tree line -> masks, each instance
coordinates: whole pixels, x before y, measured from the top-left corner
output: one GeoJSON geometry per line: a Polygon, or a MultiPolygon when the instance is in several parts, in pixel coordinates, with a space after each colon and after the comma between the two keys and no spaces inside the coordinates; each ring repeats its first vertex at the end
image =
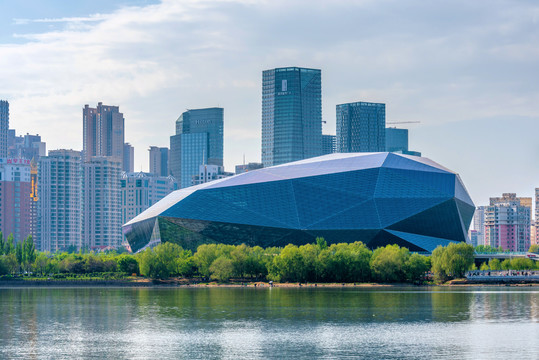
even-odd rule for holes
{"type": "MultiPolygon", "coordinates": [[[[438,246],[429,257],[411,252],[406,248],[395,245],[389,245],[372,250],[361,242],[333,244],[329,246],[323,238],[317,238],[316,243],[299,246],[290,244],[283,248],[275,247],[263,248],[258,246],[214,244],[199,245],[195,254],[173,243],[164,243],[134,255],[130,254],[81,252],[75,253],[60,252],[53,254],[36,251],[31,236],[14,246],[11,234],[5,242],[0,232],[0,275],[15,275],[22,274],[34,276],[61,277],[69,274],[101,276],[108,273],[118,277],[134,275],[141,275],[154,279],[166,279],[172,277],[196,277],[223,282],[234,280],[238,281],[311,282],[385,282],[403,282],[418,283],[432,278],[442,281],[463,277],[466,271],[474,269],[474,247],[464,243],[452,243],[445,247],[438,246]]],[[[501,261],[495,259],[481,266],[480,270],[499,270],[503,269],[524,270],[539,269],[539,264],[529,259],[519,258],[501,261]]]]}

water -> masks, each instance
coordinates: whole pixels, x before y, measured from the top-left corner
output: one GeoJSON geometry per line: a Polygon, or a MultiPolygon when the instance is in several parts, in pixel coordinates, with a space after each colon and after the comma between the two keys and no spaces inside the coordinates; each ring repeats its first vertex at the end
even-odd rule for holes
{"type": "Polygon", "coordinates": [[[0,358],[57,359],[89,358],[102,359],[277,359],[288,358],[311,359],[361,358],[370,359],[474,359],[507,358],[539,359],[539,291],[538,287],[518,288],[499,287],[483,288],[407,288],[260,288],[46,288],[0,289],[0,358]]]}

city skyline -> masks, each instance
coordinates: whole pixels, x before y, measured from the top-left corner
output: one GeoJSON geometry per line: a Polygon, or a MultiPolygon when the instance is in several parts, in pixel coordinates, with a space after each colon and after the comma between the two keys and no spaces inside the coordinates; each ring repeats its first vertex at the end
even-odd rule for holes
{"type": "Polygon", "coordinates": [[[0,6],[2,22],[0,73],[6,84],[0,91],[0,98],[10,101],[10,125],[20,133],[39,133],[50,149],[69,148],[82,151],[80,106],[98,102],[120,106],[127,120],[125,139],[135,147],[135,171],[146,170],[148,166],[148,146],[168,147],[168,139],[174,132],[174,121],[186,108],[223,107],[226,111],[224,155],[226,169],[230,171],[246,155],[246,162],[259,162],[261,141],[261,71],[288,65],[322,69],[322,117],[325,134],[335,134],[335,104],[359,101],[386,103],[387,121],[421,121],[420,125],[410,125],[410,148],[445,164],[461,174],[475,203],[485,206],[490,195],[509,191],[532,197],[539,175],[536,164],[539,147],[534,138],[538,125],[538,91],[534,83],[538,57],[535,44],[537,4],[525,2],[427,4],[413,1],[406,4],[362,2],[347,3],[299,2],[288,6],[283,15],[281,2],[254,4],[242,2],[214,3],[137,1],[125,3],[100,1],[76,4],[50,0],[45,7],[14,4],[0,6]],[[509,150],[501,144],[515,138],[509,150]],[[499,172],[499,163],[504,163],[504,171],[499,172]]]}

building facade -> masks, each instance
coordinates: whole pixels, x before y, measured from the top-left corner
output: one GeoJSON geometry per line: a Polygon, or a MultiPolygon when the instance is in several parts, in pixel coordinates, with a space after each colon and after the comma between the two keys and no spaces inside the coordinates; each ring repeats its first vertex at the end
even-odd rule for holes
{"type": "Polygon", "coordinates": [[[22,159],[0,158],[0,229],[6,238],[9,234],[13,234],[15,242],[21,241],[31,234],[31,177],[30,160],[22,159]]]}
{"type": "Polygon", "coordinates": [[[150,173],[138,172],[139,173],[131,172],[132,173],[123,172],[121,175],[121,184],[122,224],[127,222],[148,208],[156,203],[170,193],[178,189],[178,185],[175,179],[171,176],[164,177],[150,173]]]}
{"type": "Polygon", "coordinates": [[[176,135],[170,137],[170,172],[178,181],[181,188],[187,187],[191,186],[193,176],[197,175],[199,166],[204,164],[211,165],[223,166],[223,140],[224,108],[207,108],[205,109],[194,109],[183,112],[176,122],[176,135]]]}
{"type": "Polygon", "coordinates": [[[527,206],[529,197],[524,199],[522,203],[518,197],[513,193],[504,193],[501,198],[490,198],[490,204],[485,210],[485,244],[495,247],[501,247],[505,250],[522,252],[529,250],[530,244],[531,207],[527,206]]]}
{"type": "Polygon", "coordinates": [[[82,184],[81,151],[61,149],[50,151],[48,155],[40,159],[38,169],[39,189],[38,212],[38,236],[35,242],[37,247],[42,251],[56,252],[60,250],[75,249],[80,249],[82,245],[81,228],[81,206],[82,184]]]}
{"type": "Polygon", "coordinates": [[[9,120],[9,105],[8,101],[0,100],[0,158],[8,158],[8,142],[9,120]]]}
{"type": "Polygon", "coordinates": [[[408,129],[386,128],[385,131],[386,133],[385,138],[386,144],[385,151],[392,152],[399,152],[399,151],[404,153],[408,151],[408,129]]]}
{"type": "Polygon", "coordinates": [[[343,153],[356,152],[375,152],[386,151],[385,109],[385,104],[381,103],[359,102],[342,104],[336,106],[336,142],[337,152],[343,153]]]}
{"type": "Polygon", "coordinates": [[[156,175],[161,176],[165,176],[165,177],[169,175],[169,165],[168,167],[169,150],[167,147],[163,147],[151,146],[149,150],[149,172],[156,175]]]}
{"type": "Polygon", "coordinates": [[[473,219],[473,229],[476,231],[477,245],[485,245],[485,212],[486,206],[478,206],[475,211],[473,219]]]}
{"type": "Polygon", "coordinates": [[[91,158],[83,164],[82,221],[82,246],[91,249],[95,249],[109,247],[119,247],[122,243],[122,236],[121,232],[122,220],[122,215],[120,181],[121,167],[122,169],[121,159],[114,157],[96,157],[91,158]]]}
{"type": "Polygon", "coordinates": [[[198,174],[193,177],[192,181],[192,185],[197,185],[228,177],[234,175],[233,173],[225,172],[224,167],[215,165],[200,165],[198,174]]]}
{"type": "Polygon", "coordinates": [[[27,134],[23,136],[15,136],[15,130],[10,130],[12,135],[8,141],[8,157],[13,158],[21,158],[30,160],[35,158],[35,161],[39,161],[39,158],[46,155],[46,143],[41,141],[40,134],[34,135],[27,134]]]}
{"type": "Polygon", "coordinates": [[[124,146],[123,155],[122,170],[126,172],[133,172],[134,170],[134,147],[129,143],[125,143],[124,146]]]}
{"type": "Polygon", "coordinates": [[[88,162],[94,156],[113,156],[123,163],[124,135],[124,119],[123,114],[119,112],[119,106],[107,106],[99,102],[96,108],[91,108],[87,104],[83,109],[83,143],[82,162],[88,162]]]}
{"type": "Polygon", "coordinates": [[[295,67],[286,67],[263,71],[262,78],[262,163],[267,167],[322,155],[322,107],[321,84],[321,70],[295,67]]]}
{"type": "Polygon", "coordinates": [[[322,155],[324,155],[331,154],[336,152],[336,135],[328,135],[324,134],[323,136],[322,134],[322,155]]]}

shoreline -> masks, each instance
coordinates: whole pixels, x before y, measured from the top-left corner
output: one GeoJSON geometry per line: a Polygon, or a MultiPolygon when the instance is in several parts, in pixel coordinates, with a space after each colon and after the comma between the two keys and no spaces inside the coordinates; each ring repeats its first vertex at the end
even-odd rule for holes
{"type": "Polygon", "coordinates": [[[399,283],[289,283],[275,283],[271,284],[267,282],[220,283],[214,282],[204,282],[192,283],[188,281],[168,280],[153,280],[149,279],[129,280],[17,280],[0,280],[0,289],[33,287],[38,288],[65,288],[69,287],[76,288],[109,287],[125,288],[129,287],[134,288],[251,288],[255,289],[260,288],[295,288],[299,289],[304,288],[308,289],[327,288],[387,288],[404,287],[417,288],[440,287],[539,287],[539,282],[477,282],[462,280],[455,280],[442,284],[421,284],[399,283]]]}

